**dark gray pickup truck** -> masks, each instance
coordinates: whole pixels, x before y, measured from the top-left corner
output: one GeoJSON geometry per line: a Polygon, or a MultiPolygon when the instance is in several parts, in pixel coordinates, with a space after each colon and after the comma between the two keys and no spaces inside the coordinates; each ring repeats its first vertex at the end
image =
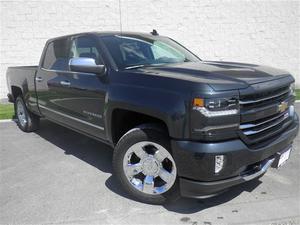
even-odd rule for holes
{"type": "Polygon", "coordinates": [[[179,194],[194,198],[214,195],[243,182],[258,178],[264,174],[270,166],[279,167],[285,163],[290,156],[293,141],[298,132],[298,118],[293,106],[295,99],[294,78],[287,72],[269,67],[242,63],[204,61],[170,38],[161,36],[154,32],[150,34],[118,32],[95,32],[70,35],[51,39],[46,44],[38,66],[28,67],[11,67],[6,70],[10,101],[15,103],[15,109],[20,129],[26,132],[37,130],[40,118],[45,118],[108,144],[114,148],[113,167],[121,186],[137,200],[153,204],[161,204],[179,194]]]}

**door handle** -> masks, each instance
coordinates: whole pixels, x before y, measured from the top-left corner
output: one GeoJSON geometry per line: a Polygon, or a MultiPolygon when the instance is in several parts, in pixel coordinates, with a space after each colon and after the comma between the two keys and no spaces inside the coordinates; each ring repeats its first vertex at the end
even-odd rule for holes
{"type": "Polygon", "coordinates": [[[38,82],[44,81],[43,80],[43,78],[41,77],[37,77],[34,79],[38,82]]]}
{"type": "Polygon", "coordinates": [[[71,83],[68,81],[60,81],[60,84],[63,86],[70,86],[71,83]]]}

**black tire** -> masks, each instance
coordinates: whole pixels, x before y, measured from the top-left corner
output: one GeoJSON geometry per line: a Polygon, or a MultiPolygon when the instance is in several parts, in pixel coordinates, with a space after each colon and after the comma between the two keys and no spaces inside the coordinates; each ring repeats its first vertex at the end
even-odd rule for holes
{"type": "Polygon", "coordinates": [[[126,153],[129,148],[133,145],[139,142],[146,141],[150,141],[158,144],[162,146],[171,153],[171,150],[169,138],[162,130],[159,130],[157,126],[149,125],[143,125],[132,129],[122,136],[115,147],[113,159],[113,166],[114,174],[116,178],[119,182],[124,190],[131,196],[136,200],[144,203],[160,205],[170,201],[174,201],[178,199],[179,195],[179,184],[177,174],[175,182],[171,188],[167,191],[161,194],[152,195],[141,192],[131,185],[126,176],[123,167],[123,160],[126,153]]]}
{"type": "Polygon", "coordinates": [[[40,118],[36,115],[30,112],[27,108],[22,97],[20,96],[18,96],[15,102],[15,116],[17,119],[17,124],[20,129],[25,132],[31,132],[36,130],[39,128],[39,124],[40,118]],[[21,115],[20,108],[18,107],[23,107],[22,115],[24,119],[22,123],[20,120],[20,113],[21,115]]]}

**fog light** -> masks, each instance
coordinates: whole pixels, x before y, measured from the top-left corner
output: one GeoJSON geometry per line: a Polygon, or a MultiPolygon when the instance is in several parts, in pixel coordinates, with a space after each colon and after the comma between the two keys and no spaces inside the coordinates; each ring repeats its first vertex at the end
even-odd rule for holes
{"type": "Polygon", "coordinates": [[[223,168],[224,164],[224,155],[216,155],[215,158],[215,173],[219,173],[223,168]]]}

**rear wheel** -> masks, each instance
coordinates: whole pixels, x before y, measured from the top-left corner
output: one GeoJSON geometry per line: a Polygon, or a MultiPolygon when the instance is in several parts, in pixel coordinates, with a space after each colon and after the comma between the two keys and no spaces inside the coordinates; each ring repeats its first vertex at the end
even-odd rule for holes
{"type": "Polygon", "coordinates": [[[176,198],[178,194],[177,170],[175,162],[170,152],[170,146],[168,137],[161,132],[149,127],[138,127],[129,131],[121,138],[116,147],[113,161],[114,171],[123,188],[136,199],[143,202],[153,204],[163,204],[168,200],[176,198]]]}
{"type": "Polygon", "coordinates": [[[20,129],[26,132],[31,132],[37,130],[39,126],[39,117],[36,115],[27,110],[27,108],[21,96],[18,96],[15,102],[15,112],[17,119],[17,124],[20,129]]]}

